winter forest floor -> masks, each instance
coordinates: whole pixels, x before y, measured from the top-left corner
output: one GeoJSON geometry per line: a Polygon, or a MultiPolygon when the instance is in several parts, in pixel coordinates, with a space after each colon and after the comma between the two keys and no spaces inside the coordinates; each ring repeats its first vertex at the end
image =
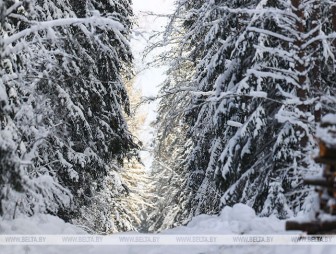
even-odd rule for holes
{"type": "MultiPolygon", "coordinates": [[[[237,245],[207,245],[201,246],[193,245],[181,246],[175,245],[149,246],[138,246],[134,245],[114,246],[110,245],[104,246],[89,245],[85,246],[58,246],[54,245],[46,246],[2,246],[0,241],[0,254],[59,254],[63,253],[80,254],[108,254],[115,253],[120,254],[124,253],[169,254],[180,253],[186,254],[190,253],[199,254],[215,254],[219,253],[228,254],[258,253],[263,254],[291,253],[314,254],[332,254],[335,247],[321,244],[307,246],[303,245],[282,245],[260,246],[251,244],[247,246],[237,245]]],[[[225,207],[219,216],[211,215],[201,215],[196,217],[186,226],[182,226],[160,232],[161,235],[233,235],[300,235],[299,231],[285,232],[285,221],[272,217],[258,218],[252,209],[245,205],[238,204],[233,207],[225,207]]],[[[144,15],[144,11],[163,14],[171,11],[172,5],[171,0],[133,0],[135,14],[138,18],[138,25],[135,29],[131,43],[135,57],[136,75],[133,85],[135,90],[143,97],[155,97],[158,93],[158,86],[164,79],[165,67],[147,67],[146,65],[152,61],[158,51],[150,54],[147,58],[143,59],[145,49],[151,36],[162,28],[166,21],[163,17],[159,18],[152,15],[144,15]]],[[[89,235],[82,228],[65,222],[57,217],[49,215],[37,215],[26,219],[21,218],[1,223],[0,228],[1,233],[7,235],[17,235],[32,234],[41,235],[45,234],[64,235],[89,235]]],[[[136,131],[136,135],[143,144],[143,149],[140,154],[146,170],[150,170],[153,159],[151,152],[155,130],[151,124],[156,117],[157,102],[143,103],[136,113],[136,118],[142,118],[141,127],[136,131]]],[[[141,237],[140,233],[131,232],[130,233],[141,237]]]]}
{"type": "MultiPolygon", "coordinates": [[[[1,254],[54,254],[68,253],[77,254],[107,254],[116,253],[121,254],[125,253],[134,254],[144,253],[149,254],[238,254],[244,254],[248,253],[253,254],[280,254],[285,252],[299,254],[328,254],[334,253],[334,247],[329,245],[318,243],[314,245],[294,244],[276,245],[266,246],[253,244],[239,245],[214,245],[210,244],[204,245],[196,245],[190,244],[185,246],[173,245],[158,245],[154,246],[150,244],[146,246],[135,245],[131,245],[125,244],[101,246],[92,244],[87,246],[78,245],[62,246],[49,245],[45,246],[1,246],[0,251],[1,254]]],[[[231,208],[226,206],[219,216],[201,215],[196,217],[186,226],[178,227],[162,232],[156,236],[174,235],[176,236],[201,235],[205,236],[216,235],[245,235],[243,236],[256,235],[272,236],[277,235],[289,235],[284,229],[285,222],[272,217],[268,218],[263,218],[257,217],[252,209],[245,205],[238,204],[231,208]]],[[[67,223],[56,217],[48,215],[39,215],[27,219],[21,218],[13,221],[2,223],[1,230],[6,235],[30,234],[43,235],[47,234],[60,235],[88,235],[84,230],[78,227],[67,223]]],[[[290,235],[300,235],[300,232],[291,232],[290,235]]],[[[131,236],[143,236],[138,233],[133,233],[131,236]]],[[[121,237],[126,234],[130,236],[130,232],[118,235],[121,237]]]]}

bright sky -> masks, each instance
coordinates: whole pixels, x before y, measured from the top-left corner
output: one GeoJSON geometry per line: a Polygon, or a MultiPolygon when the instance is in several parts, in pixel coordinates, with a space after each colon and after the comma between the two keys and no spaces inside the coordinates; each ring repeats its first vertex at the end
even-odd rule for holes
{"type": "MultiPolygon", "coordinates": [[[[137,21],[137,26],[134,27],[135,32],[133,37],[132,46],[133,52],[135,57],[135,61],[137,69],[142,70],[145,63],[142,61],[143,51],[148,44],[148,40],[151,35],[156,31],[162,31],[167,21],[167,18],[162,18],[156,17],[152,15],[146,15],[146,12],[151,12],[161,14],[173,13],[173,4],[174,0],[133,0],[133,8],[137,21]]],[[[163,72],[163,68],[154,68],[141,73],[138,77],[136,82],[136,86],[142,90],[144,96],[152,96],[157,94],[158,90],[157,85],[161,83],[164,79],[163,72]]],[[[148,62],[152,60],[147,58],[146,61],[148,62]]]]}
{"type": "MultiPolygon", "coordinates": [[[[134,27],[133,39],[131,43],[132,48],[135,59],[135,66],[138,73],[136,77],[134,87],[141,90],[142,96],[156,96],[159,90],[159,86],[165,79],[164,73],[165,67],[151,68],[143,70],[146,63],[151,61],[155,57],[155,53],[143,61],[143,51],[148,44],[150,36],[156,31],[163,31],[165,25],[168,19],[164,18],[161,18],[150,15],[146,15],[146,12],[151,12],[159,14],[173,13],[173,4],[174,0],[133,0],[133,7],[134,13],[137,19],[137,26],[134,27]]],[[[149,125],[156,119],[156,111],[158,104],[157,102],[149,104],[143,106],[141,110],[147,112],[147,117],[144,126],[141,127],[139,139],[143,141],[145,150],[151,150],[151,145],[156,131],[149,125]]],[[[151,154],[147,151],[143,151],[141,154],[142,159],[147,169],[149,169],[153,159],[151,154]]]]}
{"type": "Polygon", "coordinates": [[[174,0],[133,0],[133,8],[135,12],[140,11],[150,11],[158,13],[166,13],[170,11],[173,4],[174,0]]]}

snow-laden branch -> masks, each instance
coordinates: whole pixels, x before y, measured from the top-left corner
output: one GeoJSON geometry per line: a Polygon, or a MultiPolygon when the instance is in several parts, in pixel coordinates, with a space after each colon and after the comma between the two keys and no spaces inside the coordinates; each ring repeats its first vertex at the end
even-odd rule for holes
{"type": "Polygon", "coordinates": [[[247,30],[249,31],[258,33],[267,35],[280,39],[284,41],[290,42],[294,42],[294,39],[286,36],[280,35],[282,34],[277,33],[264,29],[262,29],[254,27],[248,27],[247,30]]]}
{"type": "Polygon", "coordinates": [[[257,15],[261,15],[259,16],[266,15],[281,15],[293,18],[293,19],[297,19],[297,18],[293,13],[283,10],[272,8],[255,9],[241,8],[236,8],[222,7],[218,7],[219,10],[223,10],[226,11],[230,13],[240,14],[257,15]]]}
{"type": "Polygon", "coordinates": [[[12,13],[12,12],[24,4],[23,3],[22,1],[18,1],[16,2],[6,10],[5,17],[6,17],[12,13]]]}
{"type": "Polygon", "coordinates": [[[293,58],[294,54],[285,50],[277,48],[268,47],[263,45],[254,45],[254,48],[262,53],[269,53],[269,54],[277,56],[289,62],[293,62],[293,58]]]}
{"type": "MultiPolygon", "coordinates": [[[[329,58],[333,60],[335,62],[336,61],[335,56],[332,50],[331,46],[327,41],[327,39],[322,39],[322,43],[323,55],[325,59],[329,59],[329,58]]],[[[322,34],[324,35],[324,33],[322,30],[321,33],[322,34]]]]}
{"type": "Polygon", "coordinates": [[[258,78],[271,78],[275,80],[285,80],[287,83],[292,84],[296,86],[300,86],[299,85],[295,79],[289,76],[286,76],[280,73],[266,72],[253,69],[246,70],[248,75],[253,75],[258,78]]]}
{"type": "Polygon", "coordinates": [[[3,40],[4,47],[8,46],[13,43],[24,37],[36,32],[40,31],[54,27],[67,26],[84,24],[87,25],[93,25],[99,27],[107,27],[111,29],[118,34],[120,31],[124,30],[124,26],[117,21],[107,18],[93,16],[88,18],[65,18],[47,21],[39,22],[30,27],[8,37],[3,40]]]}
{"type": "Polygon", "coordinates": [[[331,33],[327,35],[323,34],[321,34],[318,36],[312,38],[302,45],[302,49],[306,48],[307,47],[313,43],[317,41],[321,41],[331,39],[336,39],[336,32],[332,33],[331,33]]]}

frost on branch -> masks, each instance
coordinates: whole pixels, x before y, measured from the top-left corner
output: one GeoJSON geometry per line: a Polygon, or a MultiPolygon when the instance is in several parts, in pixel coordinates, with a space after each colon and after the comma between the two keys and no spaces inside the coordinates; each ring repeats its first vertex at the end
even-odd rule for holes
{"type": "MultiPolygon", "coordinates": [[[[109,1],[91,0],[79,1],[33,0],[31,1],[1,1],[1,65],[0,96],[1,104],[0,117],[1,125],[0,134],[2,138],[0,142],[1,152],[1,193],[2,216],[15,217],[20,213],[27,214],[45,212],[57,215],[68,221],[75,219],[80,220],[84,214],[80,208],[89,207],[93,210],[101,206],[103,197],[108,196],[113,200],[124,194],[119,172],[125,157],[134,155],[137,147],[124,119],[124,114],[129,112],[129,102],[123,79],[129,74],[132,58],[128,41],[132,24],[131,17],[132,13],[129,1],[109,1]]],[[[111,213],[128,213],[121,207],[117,207],[111,201],[108,214],[104,212],[97,223],[91,224],[92,230],[109,231],[118,231],[131,224],[128,216],[112,217],[111,213]],[[102,227],[102,221],[108,221],[111,227],[102,227]],[[120,224],[112,222],[121,219],[120,224]]]]}

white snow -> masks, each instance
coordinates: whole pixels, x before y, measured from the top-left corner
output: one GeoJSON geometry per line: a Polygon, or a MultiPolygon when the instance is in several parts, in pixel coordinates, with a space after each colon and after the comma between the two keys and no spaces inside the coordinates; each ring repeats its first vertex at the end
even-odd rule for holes
{"type": "Polygon", "coordinates": [[[234,127],[238,127],[238,128],[242,126],[243,126],[243,124],[235,121],[230,120],[226,122],[228,123],[227,124],[230,126],[234,127]]]}
{"type": "Polygon", "coordinates": [[[321,121],[323,122],[332,124],[336,124],[336,114],[332,114],[330,113],[324,116],[323,117],[321,121]]]}
{"type": "Polygon", "coordinates": [[[1,82],[0,84],[0,102],[2,101],[7,102],[8,99],[5,87],[4,86],[1,82]]]}
{"type": "MultiPolygon", "coordinates": [[[[113,253],[124,254],[122,253],[137,254],[145,253],[148,254],[182,254],[213,254],[218,253],[241,254],[251,253],[266,254],[300,253],[323,254],[334,253],[334,247],[325,245],[317,246],[306,246],[302,245],[290,246],[278,246],[274,245],[268,246],[228,246],[213,245],[197,246],[177,246],[169,245],[163,246],[132,246],[128,245],[120,246],[112,245],[100,246],[96,245],[60,246],[55,245],[41,246],[7,246],[5,245],[1,247],[1,253],[12,254],[30,254],[28,253],[41,254],[49,253],[56,254],[68,253],[75,254],[109,254],[113,253]]],[[[285,232],[285,221],[279,220],[274,217],[257,217],[254,210],[247,206],[242,204],[237,204],[232,207],[225,207],[222,211],[219,216],[213,215],[201,215],[194,217],[188,225],[174,228],[160,233],[167,235],[186,235],[209,234],[230,235],[234,234],[249,235],[256,235],[297,234],[300,232],[285,232]]],[[[13,235],[11,234],[19,235],[32,234],[41,235],[45,234],[62,235],[84,235],[89,236],[82,228],[66,223],[57,217],[49,215],[37,215],[29,218],[24,217],[9,221],[0,221],[0,234],[13,235]]],[[[136,236],[142,236],[138,233],[130,232],[136,236]]]]}
{"type": "Polygon", "coordinates": [[[316,131],[316,136],[323,141],[328,145],[333,147],[336,146],[336,114],[327,114],[322,118],[321,122],[327,124],[325,125],[329,125],[323,127],[319,126],[316,131]]]}
{"type": "Polygon", "coordinates": [[[267,94],[266,92],[258,91],[250,91],[250,96],[254,97],[263,98],[267,98],[267,94]]]}

